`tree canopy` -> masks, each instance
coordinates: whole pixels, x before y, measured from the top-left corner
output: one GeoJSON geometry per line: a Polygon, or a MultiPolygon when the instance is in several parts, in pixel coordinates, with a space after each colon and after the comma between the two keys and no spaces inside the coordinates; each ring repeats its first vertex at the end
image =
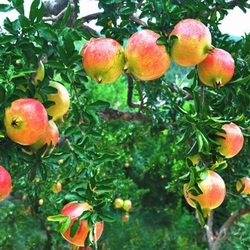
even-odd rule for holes
{"type": "Polygon", "coordinates": [[[64,205],[72,201],[87,202],[93,207],[90,213],[83,213],[83,218],[92,225],[99,221],[105,221],[104,231],[98,242],[88,241],[92,249],[207,249],[247,249],[250,245],[250,196],[236,189],[236,182],[243,177],[250,177],[249,117],[250,59],[249,48],[250,34],[235,38],[220,31],[219,24],[227,15],[229,10],[239,7],[243,15],[250,7],[247,0],[230,1],[146,0],[98,0],[99,11],[86,16],[80,16],[80,0],[52,1],[33,0],[29,14],[25,15],[24,0],[8,0],[7,4],[0,4],[0,11],[8,13],[12,10],[19,12],[15,21],[6,16],[0,35],[0,165],[9,171],[12,179],[12,189],[9,197],[0,203],[1,226],[0,231],[0,249],[73,249],[61,235],[62,226],[57,219],[64,205]],[[111,38],[125,48],[129,38],[139,30],[148,29],[160,35],[156,44],[164,46],[171,57],[171,47],[176,37],[170,35],[176,24],[185,19],[195,19],[203,23],[211,32],[213,48],[220,48],[231,54],[235,64],[234,73],[230,81],[222,87],[204,85],[199,78],[197,65],[183,67],[171,60],[170,68],[159,78],[147,81],[140,80],[132,74],[123,72],[115,82],[109,84],[99,83],[90,78],[83,66],[82,48],[90,39],[111,38]],[[59,82],[66,88],[70,96],[70,107],[61,120],[55,121],[59,132],[59,139],[55,147],[47,144],[35,151],[28,145],[21,145],[10,139],[6,131],[5,117],[6,111],[15,100],[26,98],[39,99],[46,109],[56,104],[47,97],[59,91],[50,85],[51,81],[59,82]],[[205,178],[204,169],[216,171],[226,183],[226,196],[222,204],[212,211],[208,218],[204,216],[200,204],[196,202],[196,208],[189,206],[184,197],[183,184],[191,182],[196,192],[201,192],[198,182],[205,178]],[[244,137],[244,145],[238,154],[229,159],[220,153],[220,146],[216,140],[216,133],[224,133],[222,125],[236,123],[244,137]],[[116,198],[133,201],[130,210],[115,208],[114,203],[116,198]],[[54,193],[52,187],[59,182],[63,189],[54,193]],[[89,22],[96,20],[96,30],[89,26],[89,22]],[[36,81],[37,72],[44,76],[36,81]],[[130,216],[128,222],[123,219],[125,214],[130,216]],[[44,71],[38,67],[39,63],[44,66],[44,71]],[[194,156],[198,158],[198,162],[193,160],[194,156]]]}

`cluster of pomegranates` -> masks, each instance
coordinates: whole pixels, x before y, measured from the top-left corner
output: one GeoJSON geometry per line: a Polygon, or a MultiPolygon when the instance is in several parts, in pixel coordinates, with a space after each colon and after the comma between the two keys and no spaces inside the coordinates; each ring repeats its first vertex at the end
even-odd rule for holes
{"type": "Polygon", "coordinates": [[[165,45],[156,42],[161,36],[150,29],[142,29],[133,34],[128,40],[124,48],[116,41],[110,38],[93,38],[84,44],[80,52],[82,56],[83,67],[91,79],[99,83],[111,83],[116,81],[123,72],[131,74],[136,78],[143,81],[148,81],[157,79],[164,75],[170,67],[171,59],[177,64],[184,67],[197,65],[197,69],[199,77],[202,83],[208,86],[221,87],[230,81],[234,73],[234,60],[228,52],[222,49],[212,46],[212,38],[209,29],[201,22],[195,19],[188,18],[183,20],[176,24],[174,28],[168,37],[169,47],[169,53],[165,45]]]}
{"type": "MultiPolygon", "coordinates": [[[[219,174],[212,170],[206,169],[200,173],[200,180],[196,182],[199,188],[202,193],[197,195],[195,192],[194,182],[193,184],[191,180],[189,183],[184,184],[184,196],[188,204],[196,209],[198,205],[194,202],[198,202],[202,211],[204,217],[210,216],[210,211],[220,206],[224,200],[226,193],[226,186],[223,179],[219,174]]],[[[234,123],[225,124],[221,127],[226,133],[217,133],[216,135],[218,136],[216,140],[219,145],[219,151],[226,159],[231,158],[237,155],[243,147],[244,139],[243,135],[240,128],[234,123]]],[[[237,181],[236,186],[236,190],[243,194],[250,194],[250,178],[244,177],[237,181]]],[[[199,164],[199,156],[197,156],[197,159],[190,159],[195,160],[194,164],[199,164]]]]}
{"type": "Polygon", "coordinates": [[[132,206],[132,204],[131,200],[126,199],[124,200],[121,198],[116,198],[114,201],[114,207],[117,209],[121,209],[126,212],[122,214],[121,218],[122,222],[126,222],[129,221],[130,217],[130,216],[129,212],[132,206]]]}
{"type": "MultiPolygon", "coordinates": [[[[56,123],[62,122],[64,114],[68,111],[70,104],[70,96],[65,86],[58,82],[50,81],[48,86],[55,89],[55,93],[50,93],[46,94],[46,100],[54,104],[46,108],[42,103],[42,97],[38,93],[32,98],[21,98],[12,102],[10,107],[7,107],[5,111],[4,122],[6,133],[10,139],[19,144],[25,146],[29,146],[32,152],[36,152],[45,145],[47,146],[43,154],[44,156],[46,152],[51,153],[58,141],[59,135],[58,127],[56,123]]],[[[38,69],[37,74],[40,77],[44,78],[44,67],[38,69]]],[[[40,82],[35,78],[34,85],[36,86],[40,82]]],[[[40,78],[39,80],[44,80],[40,78]]]]}
{"type": "Polygon", "coordinates": [[[90,204],[86,202],[81,202],[73,201],[66,204],[62,209],[60,214],[53,216],[49,216],[48,219],[50,221],[56,221],[60,222],[61,226],[60,230],[61,234],[68,242],[72,244],[73,249],[85,249],[82,247],[88,247],[86,243],[87,242],[94,244],[101,236],[103,232],[104,226],[104,221],[97,221],[91,224],[89,223],[88,219],[81,218],[84,212],[93,212],[93,208],[90,204]],[[74,226],[75,230],[71,230],[74,226]]]}

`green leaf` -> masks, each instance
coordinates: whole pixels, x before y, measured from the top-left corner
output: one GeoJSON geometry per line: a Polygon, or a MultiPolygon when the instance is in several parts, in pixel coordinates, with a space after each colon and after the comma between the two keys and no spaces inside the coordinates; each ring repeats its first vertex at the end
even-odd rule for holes
{"type": "Polygon", "coordinates": [[[216,161],[210,169],[212,170],[216,170],[214,169],[218,170],[222,170],[226,168],[227,168],[228,164],[227,161],[223,161],[219,162],[216,161]]]}
{"type": "Polygon", "coordinates": [[[24,15],[24,0],[12,0],[13,5],[14,7],[20,14],[24,15]]]}
{"type": "Polygon", "coordinates": [[[74,237],[76,233],[80,226],[79,221],[80,220],[75,220],[72,225],[70,229],[70,237],[74,237]]]}
{"type": "Polygon", "coordinates": [[[88,110],[97,110],[104,109],[110,107],[110,103],[105,101],[99,100],[96,101],[90,104],[85,108],[88,110]]]}
{"type": "Polygon", "coordinates": [[[60,28],[66,25],[66,24],[71,13],[71,7],[70,3],[69,3],[62,19],[62,20],[55,24],[55,28],[60,28]]]}
{"type": "Polygon", "coordinates": [[[65,50],[62,46],[58,45],[57,44],[56,48],[58,55],[59,59],[60,57],[61,62],[62,62],[66,65],[68,65],[68,62],[69,58],[66,52],[65,51],[65,50]]]}
{"type": "Polygon", "coordinates": [[[196,200],[192,199],[190,199],[194,202],[196,209],[200,222],[202,229],[205,225],[205,218],[204,218],[202,209],[200,205],[196,200]]]}
{"type": "Polygon", "coordinates": [[[31,5],[29,16],[31,22],[34,23],[39,23],[42,19],[44,15],[45,9],[43,2],[40,0],[34,0],[31,5]]]}
{"type": "Polygon", "coordinates": [[[43,103],[43,104],[46,109],[55,105],[55,102],[53,101],[46,101],[44,102],[43,103]]]}
{"type": "Polygon", "coordinates": [[[99,214],[99,218],[104,221],[108,223],[114,222],[115,220],[115,218],[109,215],[105,214],[99,214]]]}
{"type": "Polygon", "coordinates": [[[54,221],[61,222],[65,221],[70,217],[65,215],[59,214],[58,215],[50,216],[47,217],[47,220],[50,221],[54,221]]]}
{"type": "Polygon", "coordinates": [[[28,28],[30,28],[31,25],[29,20],[26,16],[22,15],[19,15],[18,19],[19,19],[21,26],[23,29],[28,28]]]}
{"type": "Polygon", "coordinates": [[[199,180],[202,181],[206,179],[208,175],[208,170],[203,170],[205,171],[200,172],[199,176],[199,180]]]}
{"type": "Polygon", "coordinates": [[[47,86],[43,88],[42,87],[42,91],[47,94],[57,94],[58,92],[59,91],[55,88],[51,86],[47,86]]]}
{"type": "Polygon", "coordinates": [[[188,115],[188,112],[182,108],[178,105],[174,105],[174,109],[178,112],[183,115],[188,115]]]}
{"type": "Polygon", "coordinates": [[[168,39],[164,36],[162,36],[158,38],[156,42],[158,44],[167,45],[168,43],[168,39]]]}
{"type": "Polygon", "coordinates": [[[250,75],[247,76],[243,78],[239,78],[233,81],[231,81],[227,84],[245,84],[250,81],[250,75]]]}
{"type": "Polygon", "coordinates": [[[48,41],[52,41],[56,42],[58,41],[58,37],[54,31],[53,31],[52,27],[48,24],[42,23],[38,23],[40,24],[35,25],[35,29],[36,29],[40,37],[41,37],[47,40],[48,41]]]}
{"type": "Polygon", "coordinates": [[[65,67],[63,63],[61,62],[51,60],[49,61],[45,64],[49,67],[57,69],[65,69],[65,67]]]}
{"type": "Polygon", "coordinates": [[[196,136],[197,140],[198,148],[198,152],[202,152],[203,151],[207,153],[209,152],[209,142],[205,136],[200,130],[196,128],[195,131],[196,136]]]}
{"type": "Polygon", "coordinates": [[[93,212],[91,210],[87,210],[86,212],[85,210],[79,218],[81,220],[85,220],[89,219],[89,218],[93,212]]]}
{"type": "Polygon", "coordinates": [[[190,128],[186,129],[186,130],[182,136],[177,142],[176,144],[179,145],[181,145],[189,139],[193,133],[193,129],[190,128]]]}
{"type": "Polygon", "coordinates": [[[83,197],[76,192],[69,192],[71,193],[67,193],[65,196],[65,199],[68,200],[72,201],[76,200],[79,201],[83,201],[84,199],[84,197],[83,197]]]}
{"type": "Polygon", "coordinates": [[[7,4],[0,4],[0,12],[6,12],[10,11],[14,9],[11,5],[7,4]]]}
{"type": "Polygon", "coordinates": [[[71,220],[69,216],[65,216],[68,218],[60,224],[59,224],[57,229],[60,233],[64,233],[69,227],[71,222],[71,220]]]}

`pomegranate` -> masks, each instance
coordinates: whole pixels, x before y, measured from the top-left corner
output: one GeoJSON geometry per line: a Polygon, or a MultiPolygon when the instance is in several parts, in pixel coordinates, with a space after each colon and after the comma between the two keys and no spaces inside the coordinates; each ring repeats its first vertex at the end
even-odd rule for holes
{"type": "Polygon", "coordinates": [[[170,50],[171,57],[175,63],[181,66],[193,66],[200,63],[206,58],[208,54],[213,48],[211,44],[212,40],[211,34],[208,28],[201,22],[195,19],[188,18],[183,20],[176,24],[169,37],[171,39],[173,38],[170,50]]]}
{"type": "Polygon", "coordinates": [[[86,239],[89,233],[90,233],[91,240],[96,241],[101,237],[103,230],[104,226],[104,222],[96,222],[92,228],[88,225],[88,221],[86,220],[79,220],[79,227],[76,232],[74,236],[70,237],[70,231],[73,224],[82,214],[83,212],[88,210],[92,210],[92,206],[85,202],[86,203],[79,203],[75,201],[76,202],[71,202],[65,205],[62,210],[61,213],[62,215],[66,215],[70,217],[71,221],[69,226],[65,232],[61,234],[67,241],[77,246],[84,246],[85,242],[86,239]]]}
{"type": "Polygon", "coordinates": [[[130,215],[126,213],[127,214],[122,215],[121,219],[123,223],[124,222],[128,222],[130,218],[130,215]]]}
{"type": "Polygon", "coordinates": [[[244,177],[242,178],[236,182],[236,190],[239,191],[242,189],[241,194],[245,194],[249,195],[250,193],[250,178],[248,177],[244,177]]]}
{"type": "MultiPolygon", "coordinates": [[[[64,85],[60,83],[54,81],[50,81],[49,84],[49,86],[54,88],[57,89],[57,93],[49,94],[47,94],[47,100],[50,101],[54,102],[55,104],[46,109],[49,116],[51,116],[53,120],[59,123],[63,123],[63,115],[66,114],[69,109],[70,105],[70,95],[68,91],[64,85]]],[[[36,97],[39,99],[41,99],[41,97],[37,95],[36,97]]]]}
{"type": "Polygon", "coordinates": [[[8,171],[2,166],[0,166],[0,201],[2,201],[7,198],[7,197],[10,193],[12,188],[12,182],[11,177],[8,171]]]}
{"type": "Polygon", "coordinates": [[[160,35],[148,29],[144,29],[137,32],[132,35],[127,42],[124,50],[126,61],[124,69],[125,73],[130,73],[137,78],[144,81],[154,80],[163,76],[168,69],[170,65],[170,57],[167,51],[165,46],[161,44],[157,44],[157,40],[160,36],[160,35]]]}
{"type": "Polygon", "coordinates": [[[62,189],[62,185],[60,181],[56,181],[58,182],[56,183],[52,186],[52,191],[55,193],[59,193],[62,189]]]}
{"type": "Polygon", "coordinates": [[[40,139],[35,143],[30,146],[31,149],[36,152],[46,144],[47,144],[47,148],[43,154],[43,156],[45,155],[48,149],[50,149],[49,152],[51,153],[54,149],[54,148],[58,141],[59,135],[58,127],[57,126],[53,120],[49,120],[51,121],[48,121],[47,126],[45,131],[42,135],[40,139]]]}
{"type": "Polygon", "coordinates": [[[201,82],[207,86],[210,86],[218,88],[222,86],[223,86],[230,81],[233,76],[234,72],[235,66],[234,60],[230,53],[222,49],[216,48],[202,61],[202,62],[197,65],[198,74],[201,81],[201,82]]]}
{"type": "Polygon", "coordinates": [[[125,211],[129,211],[130,210],[132,206],[132,202],[129,200],[125,200],[123,204],[123,208],[125,211]]]}
{"type": "Polygon", "coordinates": [[[115,209],[116,208],[122,208],[123,207],[123,203],[124,203],[123,199],[119,198],[116,198],[114,202],[115,209]]]}
{"type": "Polygon", "coordinates": [[[221,177],[220,175],[213,171],[207,169],[208,173],[208,174],[206,178],[205,179],[198,182],[198,185],[202,192],[203,193],[196,196],[191,194],[192,186],[190,189],[189,187],[190,183],[188,183],[184,184],[184,196],[186,200],[189,205],[195,208],[195,204],[192,200],[196,200],[199,204],[202,210],[203,214],[204,217],[208,217],[210,215],[210,211],[220,206],[224,200],[226,193],[226,189],[224,181],[221,177]]]}
{"type": "Polygon", "coordinates": [[[220,145],[219,152],[227,158],[231,158],[238,154],[242,148],[244,143],[244,138],[240,128],[235,124],[233,123],[229,123],[231,124],[224,124],[222,127],[222,129],[227,133],[216,133],[216,135],[221,136],[216,139],[216,140],[220,145]]]}
{"type": "Polygon", "coordinates": [[[31,145],[40,139],[42,135],[45,131],[47,126],[48,120],[47,112],[45,108],[41,102],[35,99],[31,98],[22,98],[12,102],[11,106],[6,109],[5,113],[4,122],[7,134],[11,140],[22,145],[31,145]]]}
{"type": "Polygon", "coordinates": [[[91,79],[99,83],[112,83],[116,81],[120,76],[123,72],[124,62],[125,64],[124,52],[122,46],[118,42],[113,39],[109,38],[93,38],[86,42],[83,46],[80,52],[82,56],[83,67],[88,76],[89,75],[91,79]]]}

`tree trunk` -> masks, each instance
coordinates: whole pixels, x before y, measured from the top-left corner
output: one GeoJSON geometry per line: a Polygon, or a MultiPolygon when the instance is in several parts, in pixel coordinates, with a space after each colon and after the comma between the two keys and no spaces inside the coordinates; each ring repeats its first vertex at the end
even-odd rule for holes
{"type": "Polygon", "coordinates": [[[214,238],[213,229],[213,216],[214,212],[212,210],[210,216],[207,221],[207,223],[205,226],[206,233],[208,242],[209,250],[219,250],[223,241],[224,240],[228,230],[232,223],[236,221],[239,217],[249,212],[250,212],[250,207],[247,207],[231,215],[227,220],[222,226],[220,229],[218,234],[216,238],[214,238]]]}

